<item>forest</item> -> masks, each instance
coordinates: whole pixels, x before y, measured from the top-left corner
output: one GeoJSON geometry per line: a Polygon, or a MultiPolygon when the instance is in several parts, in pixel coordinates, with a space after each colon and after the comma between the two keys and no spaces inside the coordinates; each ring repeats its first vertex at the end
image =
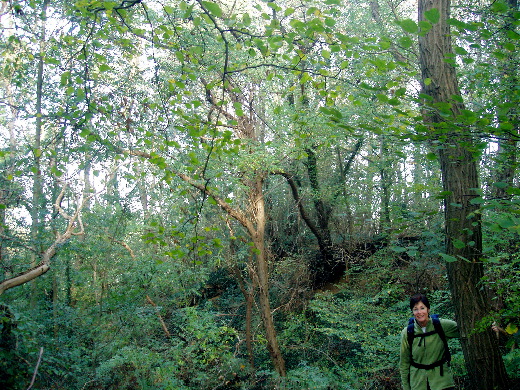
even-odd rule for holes
{"type": "Polygon", "coordinates": [[[520,150],[520,10],[518,0],[1,0],[0,5],[0,383],[2,389],[80,390],[109,389],[232,390],[289,389],[338,389],[390,390],[402,388],[399,364],[401,333],[411,316],[408,298],[416,292],[428,295],[433,313],[457,322],[460,338],[450,340],[451,364],[457,390],[520,390],[520,150]]]}

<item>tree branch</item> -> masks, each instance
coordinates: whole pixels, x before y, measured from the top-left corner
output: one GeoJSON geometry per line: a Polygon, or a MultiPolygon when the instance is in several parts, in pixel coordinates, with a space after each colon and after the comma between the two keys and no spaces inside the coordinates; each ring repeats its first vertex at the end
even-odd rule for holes
{"type": "MultiPolygon", "coordinates": [[[[157,310],[156,313],[158,317],[162,328],[168,338],[172,338],[171,334],[168,329],[164,320],[161,315],[159,311],[157,310]]],[[[146,298],[148,302],[149,303],[155,308],[157,309],[157,305],[155,304],[149,296],[150,295],[146,295],[146,298]]]]}
{"type": "Polygon", "coordinates": [[[69,216],[62,208],[60,204],[65,194],[67,185],[65,184],[55,202],[54,207],[64,219],[68,220],[67,227],[63,233],[56,232],[55,240],[41,255],[42,260],[37,266],[25,271],[18,275],[0,282],[0,296],[7,290],[26,283],[37,278],[47,272],[50,268],[51,260],[57,252],[57,248],[68,240],[73,236],[84,235],[84,227],[81,218],[80,212],[90,198],[90,196],[84,197],[82,202],[77,207],[73,215],[69,216]]]}
{"type": "Polygon", "coordinates": [[[43,353],[44,348],[42,347],[41,346],[37,362],[32,378],[31,382],[27,390],[29,390],[33,387],[36,377],[43,353]]]}
{"type": "MultiPolygon", "coordinates": [[[[191,177],[175,170],[171,166],[167,166],[169,171],[191,186],[199,190],[206,195],[213,198],[221,209],[240,223],[244,227],[246,228],[251,235],[254,235],[256,230],[253,224],[242,211],[234,208],[223,199],[214,193],[207,185],[197,181],[191,177]]],[[[149,160],[153,160],[154,156],[148,153],[140,151],[119,149],[120,152],[149,160]]]]}
{"type": "Polygon", "coordinates": [[[301,216],[309,228],[318,240],[322,240],[322,235],[320,230],[314,223],[307,214],[303,205],[302,199],[300,198],[298,190],[295,182],[292,176],[285,172],[277,171],[279,172],[274,172],[274,174],[282,176],[286,179],[291,189],[292,194],[295,201],[298,207],[301,216]]]}
{"type": "MultiPolygon", "coordinates": [[[[123,0],[119,6],[116,6],[111,9],[118,11],[116,10],[126,9],[130,8],[142,2],[142,0],[123,0]]],[[[101,11],[107,10],[107,8],[105,7],[98,7],[96,8],[91,10],[92,12],[97,13],[101,11]]]]}

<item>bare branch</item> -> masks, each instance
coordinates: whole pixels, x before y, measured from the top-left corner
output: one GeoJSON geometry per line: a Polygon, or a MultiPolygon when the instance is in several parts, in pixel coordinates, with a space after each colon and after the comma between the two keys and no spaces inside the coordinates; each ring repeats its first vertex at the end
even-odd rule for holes
{"type": "Polygon", "coordinates": [[[29,390],[33,387],[36,377],[43,353],[44,348],[42,347],[41,346],[37,362],[32,378],[31,382],[27,390],[29,390]]]}
{"type": "MultiPolygon", "coordinates": [[[[156,312],[162,328],[168,338],[170,338],[172,337],[163,318],[158,310],[156,312]]],[[[155,304],[149,296],[150,295],[146,295],[146,298],[148,302],[149,303],[155,308],[157,309],[157,305],[155,304]]]]}
{"type": "Polygon", "coordinates": [[[0,282],[0,295],[9,289],[26,283],[37,278],[47,272],[50,268],[51,260],[57,252],[57,248],[74,236],[84,235],[84,226],[81,219],[81,210],[92,196],[84,196],[83,201],[79,203],[73,215],[68,215],[61,206],[61,202],[65,194],[67,186],[68,185],[64,184],[60,193],[55,202],[54,207],[64,219],[68,221],[67,227],[63,233],[56,232],[55,240],[41,255],[41,261],[37,266],[25,271],[18,275],[0,282]]]}

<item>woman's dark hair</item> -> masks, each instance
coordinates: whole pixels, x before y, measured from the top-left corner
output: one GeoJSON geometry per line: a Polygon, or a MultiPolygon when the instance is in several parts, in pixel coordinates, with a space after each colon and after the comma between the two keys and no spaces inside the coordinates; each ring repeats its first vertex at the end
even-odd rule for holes
{"type": "Polygon", "coordinates": [[[419,294],[421,293],[413,295],[410,299],[410,309],[413,311],[414,306],[418,303],[421,302],[429,309],[430,309],[430,304],[428,298],[423,294],[419,294]]]}

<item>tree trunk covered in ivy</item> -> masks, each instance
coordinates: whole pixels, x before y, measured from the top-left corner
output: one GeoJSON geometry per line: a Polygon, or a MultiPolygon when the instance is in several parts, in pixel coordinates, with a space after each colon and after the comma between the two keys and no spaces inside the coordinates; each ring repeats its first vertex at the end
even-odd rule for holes
{"type": "Polygon", "coordinates": [[[491,331],[474,331],[481,319],[489,313],[489,307],[485,289],[480,285],[483,274],[482,251],[482,232],[478,202],[473,202],[478,196],[479,183],[477,169],[477,150],[469,126],[464,125],[463,116],[464,106],[462,102],[455,68],[453,62],[450,32],[448,23],[450,8],[450,0],[419,0],[419,20],[431,23],[432,27],[428,32],[419,34],[420,63],[422,76],[422,92],[430,97],[426,100],[423,110],[424,124],[436,137],[441,168],[445,203],[445,217],[446,251],[448,261],[448,275],[457,319],[461,333],[461,341],[467,367],[475,389],[507,389],[507,375],[497,345],[491,331]]]}
{"type": "Polygon", "coordinates": [[[316,153],[317,145],[312,145],[306,149],[307,156],[306,165],[308,175],[312,192],[312,199],[315,211],[316,219],[316,229],[312,230],[315,234],[320,251],[320,257],[310,263],[315,280],[314,282],[316,286],[322,286],[328,279],[330,270],[335,266],[334,249],[329,226],[332,208],[329,202],[324,199],[319,180],[318,159],[316,153]]]}

